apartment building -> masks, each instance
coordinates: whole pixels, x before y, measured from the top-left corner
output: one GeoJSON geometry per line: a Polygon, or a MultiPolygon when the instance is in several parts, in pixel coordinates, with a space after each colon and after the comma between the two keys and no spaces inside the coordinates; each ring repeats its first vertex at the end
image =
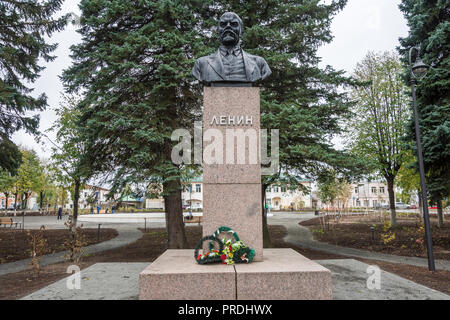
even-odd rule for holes
{"type": "MultiPolygon", "coordinates": [[[[291,210],[291,208],[294,210],[300,210],[304,208],[312,208],[313,205],[312,200],[312,196],[310,192],[303,192],[298,189],[294,190],[289,190],[289,188],[285,186],[275,184],[268,187],[266,191],[266,203],[271,210],[291,210]]],[[[306,181],[301,181],[301,184],[311,190],[312,185],[312,181],[308,181],[304,180],[306,181]]]]}
{"type": "Polygon", "coordinates": [[[389,203],[389,197],[386,183],[378,181],[367,181],[363,182],[352,184],[352,194],[350,199],[348,199],[348,207],[368,207],[372,208],[381,205],[389,203]]]}

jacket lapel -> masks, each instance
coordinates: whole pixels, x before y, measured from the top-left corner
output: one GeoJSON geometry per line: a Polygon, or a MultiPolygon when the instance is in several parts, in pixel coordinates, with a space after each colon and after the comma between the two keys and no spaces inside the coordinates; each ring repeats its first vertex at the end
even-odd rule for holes
{"type": "Polygon", "coordinates": [[[212,68],[218,75],[220,77],[224,80],[225,80],[224,76],[223,75],[223,66],[221,57],[219,51],[217,51],[215,55],[207,59],[209,64],[212,68]]]}

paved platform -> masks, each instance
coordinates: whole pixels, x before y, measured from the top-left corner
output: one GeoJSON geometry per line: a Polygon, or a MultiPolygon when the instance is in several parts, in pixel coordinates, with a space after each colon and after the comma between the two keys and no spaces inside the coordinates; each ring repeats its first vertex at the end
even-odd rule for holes
{"type": "MultiPolygon", "coordinates": [[[[316,262],[332,271],[333,291],[333,300],[353,300],[357,299],[364,300],[450,300],[450,296],[444,294],[387,272],[381,271],[381,290],[368,290],[367,285],[367,279],[369,275],[367,271],[368,265],[352,259],[344,259],[340,260],[322,260],[316,262]]],[[[81,290],[68,290],[66,284],[67,280],[63,279],[24,298],[28,300],[117,300],[138,299],[139,291],[138,281],[139,273],[148,267],[149,263],[99,263],[81,271],[81,290]]]]}

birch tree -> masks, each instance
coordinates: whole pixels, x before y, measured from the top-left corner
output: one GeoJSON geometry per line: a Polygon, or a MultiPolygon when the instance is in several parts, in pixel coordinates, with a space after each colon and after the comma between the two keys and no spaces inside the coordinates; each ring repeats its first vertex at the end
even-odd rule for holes
{"type": "Polygon", "coordinates": [[[391,226],[396,226],[395,196],[394,187],[395,179],[406,157],[405,151],[402,147],[401,138],[406,134],[406,124],[410,114],[410,102],[409,97],[406,93],[406,88],[400,75],[402,68],[398,57],[394,52],[375,53],[369,52],[362,61],[358,63],[353,76],[364,84],[353,89],[352,94],[356,102],[353,109],[354,115],[348,124],[348,144],[354,153],[366,159],[373,167],[386,181],[388,189],[390,208],[390,216],[391,226]]]}

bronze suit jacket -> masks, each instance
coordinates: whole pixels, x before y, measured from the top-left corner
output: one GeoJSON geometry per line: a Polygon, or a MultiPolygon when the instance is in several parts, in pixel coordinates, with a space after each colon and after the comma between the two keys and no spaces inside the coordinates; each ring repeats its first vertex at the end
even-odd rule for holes
{"type": "MultiPolygon", "coordinates": [[[[195,64],[192,73],[198,80],[208,83],[213,82],[223,82],[230,81],[223,73],[223,66],[220,52],[219,49],[216,53],[199,58],[195,64]]],[[[266,78],[272,73],[266,61],[261,57],[249,54],[242,50],[243,59],[248,82],[255,82],[266,78]]]]}

